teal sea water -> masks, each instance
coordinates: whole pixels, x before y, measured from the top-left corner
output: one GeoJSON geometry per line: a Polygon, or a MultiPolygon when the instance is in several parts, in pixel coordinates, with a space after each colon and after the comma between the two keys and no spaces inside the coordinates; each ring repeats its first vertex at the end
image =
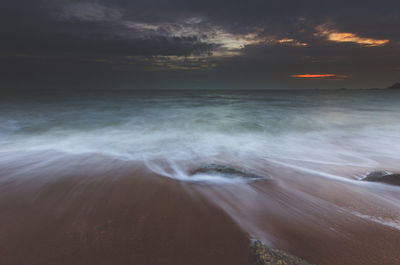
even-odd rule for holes
{"type": "Polygon", "coordinates": [[[238,164],[242,167],[254,167],[253,163],[275,163],[319,173],[323,176],[342,177],[340,169],[359,168],[359,172],[377,169],[395,169],[400,163],[400,92],[383,90],[357,90],[353,91],[82,91],[70,93],[64,92],[39,92],[15,96],[7,95],[0,97],[0,156],[4,158],[12,154],[28,152],[40,153],[54,151],[68,155],[81,154],[98,154],[147,163],[149,168],[169,177],[185,179],[187,173],[184,164],[196,162],[206,163],[238,164]]]}

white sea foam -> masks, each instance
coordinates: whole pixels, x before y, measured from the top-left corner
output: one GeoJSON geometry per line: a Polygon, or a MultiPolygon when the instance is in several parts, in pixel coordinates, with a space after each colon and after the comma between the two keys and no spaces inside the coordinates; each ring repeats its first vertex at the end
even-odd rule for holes
{"type": "Polygon", "coordinates": [[[356,212],[351,212],[355,215],[366,220],[370,221],[386,226],[393,228],[397,230],[400,230],[400,220],[393,218],[386,218],[374,216],[363,214],[356,212]]]}
{"type": "MultiPolygon", "coordinates": [[[[396,99],[399,95],[378,94],[379,101],[369,92],[350,93],[341,95],[318,92],[277,93],[267,92],[254,94],[222,92],[218,93],[192,92],[169,96],[165,93],[154,96],[123,92],[92,97],[87,95],[71,101],[62,97],[9,102],[0,104],[0,146],[3,153],[32,151],[39,152],[54,150],[72,154],[94,153],[115,156],[123,159],[146,162],[150,169],[162,175],[184,180],[189,177],[185,162],[201,161],[211,163],[218,159],[222,163],[235,163],[246,168],[249,159],[267,163],[275,163],[319,174],[324,177],[341,177],[328,170],[333,167],[359,167],[367,170],[379,168],[393,169],[399,162],[397,158],[400,151],[400,108],[396,99]]],[[[204,176],[191,176],[190,180],[212,178],[217,179],[222,176],[204,176]]]]}

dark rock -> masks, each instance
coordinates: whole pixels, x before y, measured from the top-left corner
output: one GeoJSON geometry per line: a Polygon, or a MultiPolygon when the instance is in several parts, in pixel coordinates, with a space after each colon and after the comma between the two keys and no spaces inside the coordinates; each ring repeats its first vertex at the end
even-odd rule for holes
{"type": "Polygon", "coordinates": [[[389,89],[400,89],[400,83],[398,82],[394,84],[391,86],[387,88],[389,89]]]}
{"type": "Polygon", "coordinates": [[[370,172],[366,177],[361,180],[365,181],[376,182],[380,182],[393,185],[399,185],[400,187],[400,174],[393,174],[386,171],[372,171],[374,172],[370,172]]]}
{"type": "Polygon", "coordinates": [[[294,256],[285,253],[281,251],[267,248],[263,243],[259,241],[255,241],[252,246],[252,251],[253,265],[278,265],[276,264],[283,265],[312,265],[312,264],[304,260],[294,256]]]}
{"type": "Polygon", "coordinates": [[[224,165],[216,164],[210,164],[201,167],[192,172],[192,175],[201,174],[219,175],[224,177],[231,178],[235,178],[239,177],[253,179],[262,179],[263,177],[257,175],[251,172],[244,170],[237,169],[233,167],[224,165]]]}

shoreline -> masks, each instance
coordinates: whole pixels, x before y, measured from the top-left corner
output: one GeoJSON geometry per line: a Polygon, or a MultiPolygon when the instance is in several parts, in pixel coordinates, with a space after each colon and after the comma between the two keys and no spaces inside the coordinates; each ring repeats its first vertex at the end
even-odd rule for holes
{"type": "MultiPolygon", "coordinates": [[[[18,166],[18,162],[0,166],[0,256],[3,264],[100,264],[202,264],[213,265],[230,264],[251,265],[251,240],[261,240],[271,247],[306,260],[311,263],[324,265],[343,264],[393,264],[400,261],[400,230],[357,216],[342,209],[354,209],[376,212],[375,206],[383,206],[382,202],[367,197],[374,192],[379,196],[389,196],[384,190],[368,189],[363,186],[347,187],[348,184],[304,175],[288,169],[280,171],[282,178],[229,185],[220,185],[188,183],[155,175],[142,166],[124,161],[110,160],[103,157],[85,161],[77,157],[69,161],[63,157],[55,160],[45,167],[30,171],[24,170],[24,165],[18,166]],[[15,178],[6,180],[7,175],[15,178]]],[[[278,172],[272,168],[268,168],[272,172],[278,172]]]]}
{"type": "Polygon", "coordinates": [[[147,174],[140,177],[127,176],[113,181],[106,180],[87,183],[84,179],[80,180],[78,176],[49,184],[33,192],[34,196],[19,196],[18,191],[9,191],[7,195],[0,193],[0,210],[2,214],[0,221],[1,264],[75,264],[185,264],[190,261],[190,264],[250,264],[250,250],[247,236],[224,212],[209,204],[202,198],[184,193],[181,183],[167,179],[163,179],[147,174]]]}

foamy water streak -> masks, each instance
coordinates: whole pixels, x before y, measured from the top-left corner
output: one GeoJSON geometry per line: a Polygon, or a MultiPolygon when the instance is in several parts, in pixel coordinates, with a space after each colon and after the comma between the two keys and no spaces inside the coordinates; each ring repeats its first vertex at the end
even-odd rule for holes
{"type": "Polygon", "coordinates": [[[51,150],[74,154],[92,153],[115,156],[122,159],[146,162],[149,168],[162,175],[185,180],[188,176],[187,164],[196,161],[212,163],[218,160],[222,163],[235,163],[242,167],[250,167],[250,160],[260,163],[279,163],[314,173],[319,172],[321,176],[341,176],[349,167],[355,172],[380,168],[391,170],[396,169],[400,147],[400,93],[393,91],[347,91],[343,92],[301,91],[279,92],[274,91],[254,92],[214,91],[134,92],[109,92],[54,95],[28,95],[23,99],[10,96],[2,98],[0,109],[0,145],[2,153],[31,151],[44,152],[51,150]]]}

